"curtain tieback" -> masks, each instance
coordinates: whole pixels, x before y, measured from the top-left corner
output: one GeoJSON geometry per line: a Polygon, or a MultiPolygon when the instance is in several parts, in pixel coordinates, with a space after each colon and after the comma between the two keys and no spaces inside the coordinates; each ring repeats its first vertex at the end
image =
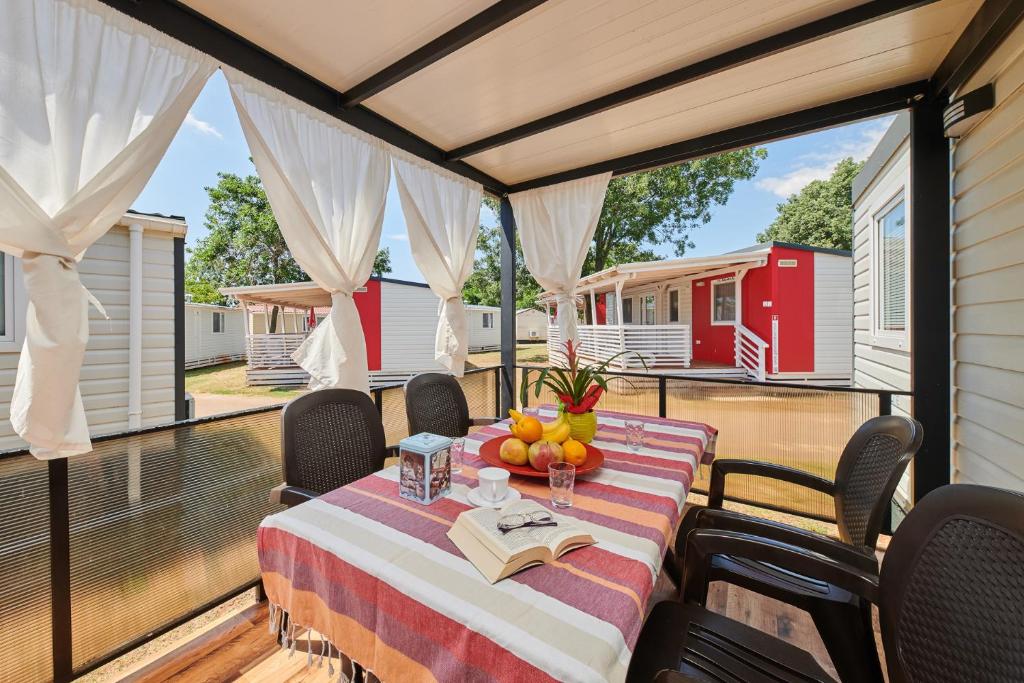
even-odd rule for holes
{"type": "MultiPolygon", "coordinates": [[[[106,312],[105,308],[95,295],[87,288],[82,283],[81,287],[90,303],[106,320],[110,320],[109,314],[106,312]]],[[[69,271],[73,271],[77,272],[77,262],[73,259],[63,256],[56,256],[62,268],[69,271]]],[[[25,258],[32,258],[27,253],[25,258]]]]}

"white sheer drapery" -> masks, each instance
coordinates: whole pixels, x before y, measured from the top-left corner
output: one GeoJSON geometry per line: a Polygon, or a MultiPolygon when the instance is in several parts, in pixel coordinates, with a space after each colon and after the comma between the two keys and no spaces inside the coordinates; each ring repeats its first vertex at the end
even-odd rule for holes
{"type": "Polygon", "coordinates": [[[91,445],[78,382],[88,336],[88,304],[91,297],[80,282],[76,264],[88,247],[115,224],[141,192],[216,65],[213,60],[93,0],[5,0],[0,25],[0,250],[22,258],[28,301],[24,339],[11,406],[11,424],[38,458],[60,457],[90,451],[91,445]]]}
{"type": "Polygon", "coordinates": [[[314,329],[292,358],[311,375],[310,389],[339,387],[370,391],[365,341],[353,294],[369,279],[379,244],[390,173],[390,157],[386,144],[235,70],[224,68],[242,128],[280,229],[296,261],[307,272],[315,283],[332,294],[332,312],[314,329]]]}
{"type": "Polygon", "coordinates": [[[413,258],[431,289],[441,300],[440,317],[435,339],[435,359],[457,376],[462,376],[468,355],[469,333],[465,309],[462,299],[462,288],[473,270],[483,186],[404,154],[395,151],[393,157],[396,179],[407,227],[413,258]]]}
{"type": "Polygon", "coordinates": [[[578,344],[576,288],[588,250],[598,223],[611,174],[607,173],[599,175],[509,195],[521,241],[527,268],[539,284],[556,295],[557,315],[560,337],[563,342],[570,339],[578,344]]]}

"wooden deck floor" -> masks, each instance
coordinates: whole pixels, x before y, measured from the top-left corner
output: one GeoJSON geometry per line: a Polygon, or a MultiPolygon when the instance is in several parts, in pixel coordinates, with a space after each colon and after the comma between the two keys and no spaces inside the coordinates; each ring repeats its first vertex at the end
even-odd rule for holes
{"type": "MultiPolygon", "coordinates": [[[[122,680],[131,683],[187,682],[218,683],[241,680],[247,683],[334,683],[338,676],[328,677],[327,668],[307,667],[307,656],[301,639],[297,652],[291,656],[281,650],[268,630],[268,612],[265,604],[257,604],[206,633],[122,680]]],[[[737,619],[810,651],[827,670],[832,671],[831,663],[809,617],[804,613],[765,597],[754,594],[737,587],[717,583],[712,585],[708,600],[710,609],[737,619]]],[[[656,597],[667,597],[667,583],[660,586],[656,597]]]]}

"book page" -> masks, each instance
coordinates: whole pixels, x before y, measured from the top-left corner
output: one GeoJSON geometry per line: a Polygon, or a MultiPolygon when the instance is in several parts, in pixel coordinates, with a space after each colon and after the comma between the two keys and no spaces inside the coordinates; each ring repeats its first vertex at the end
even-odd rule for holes
{"type": "Polygon", "coordinates": [[[512,503],[499,510],[480,508],[462,513],[471,522],[475,533],[501,560],[506,562],[524,552],[536,548],[546,548],[553,558],[559,545],[575,537],[581,537],[583,543],[592,543],[593,539],[578,525],[570,518],[553,515],[558,526],[525,527],[504,533],[498,527],[498,520],[505,515],[550,511],[533,501],[524,500],[512,503]]]}

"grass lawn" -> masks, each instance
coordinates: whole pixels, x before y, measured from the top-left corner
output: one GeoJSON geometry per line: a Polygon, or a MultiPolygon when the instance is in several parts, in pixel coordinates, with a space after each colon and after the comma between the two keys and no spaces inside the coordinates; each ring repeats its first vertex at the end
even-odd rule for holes
{"type": "Polygon", "coordinates": [[[215,394],[266,397],[277,398],[283,401],[289,400],[306,392],[305,387],[247,386],[245,380],[245,361],[194,369],[186,372],[186,391],[193,394],[215,394]]]}
{"type": "MultiPolygon", "coordinates": [[[[518,344],[516,351],[517,363],[523,365],[534,365],[547,366],[548,359],[546,343],[531,343],[529,344],[518,344]]],[[[500,365],[500,350],[469,354],[467,366],[479,368],[500,365]]]]}

